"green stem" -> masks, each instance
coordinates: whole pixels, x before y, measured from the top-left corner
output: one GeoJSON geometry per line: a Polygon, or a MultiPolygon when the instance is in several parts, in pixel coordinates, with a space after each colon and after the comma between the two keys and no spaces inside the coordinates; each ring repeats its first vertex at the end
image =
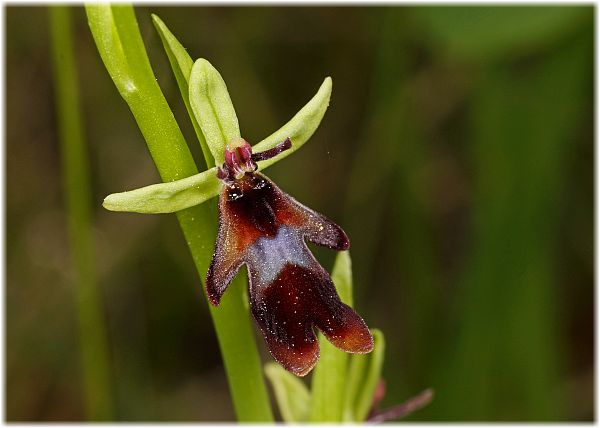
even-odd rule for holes
{"type": "MultiPolygon", "coordinates": [[[[86,9],[90,27],[100,54],[118,90],[129,106],[145,139],[163,181],[171,181],[197,174],[197,169],[185,140],[155,79],[141,37],[133,9],[130,5],[111,6],[105,5],[87,5],[86,9]]],[[[270,404],[262,373],[260,361],[244,292],[246,287],[244,274],[239,276],[230,287],[218,308],[210,308],[220,346],[238,420],[245,422],[268,422],[273,420],[270,404]]],[[[212,254],[216,232],[216,220],[207,203],[180,211],[176,214],[198,271],[204,278],[212,254]]]]}
{"type": "Polygon", "coordinates": [[[110,373],[107,337],[102,312],[102,303],[96,279],[94,260],[91,213],[89,165],[83,134],[72,33],[70,9],[66,7],[51,7],[49,11],[56,105],[64,187],[69,235],[75,273],[75,301],[78,316],[86,412],[90,420],[98,421],[111,419],[113,415],[110,390],[110,373]]]}

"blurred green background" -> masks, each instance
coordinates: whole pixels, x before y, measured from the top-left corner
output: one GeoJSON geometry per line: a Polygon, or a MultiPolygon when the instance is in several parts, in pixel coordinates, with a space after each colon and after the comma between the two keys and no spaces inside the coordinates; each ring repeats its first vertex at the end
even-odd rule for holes
{"type": "MultiPolygon", "coordinates": [[[[370,325],[384,330],[388,344],[384,372],[387,389],[383,407],[398,403],[429,386],[437,391],[433,403],[409,418],[414,421],[589,421],[594,418],[593,299],[594,7],[137,7],[135,10],[156,76],[198,160],[201,155],[159,38],[150,21],[150,12],[158,14],[194,57],[206,57],[226,80],[246,139],[254,144],[286,122],[315,92],[325,75],[334,77],[332,102],[319,130],[301,151],[270,169],[267,174],[296,199],[336,220],[351,237],[357,309],[370,325]]],[[[107,194],[160,181],[136,124],[101,63],[81,8],[73,8],[75,45],[86,137],[89,151],[97,274],[108,336],[111,397],[117,421],[231,421],[234,416],[218,348],[199,279],[174,216],[105,212],[100,203],[107,194]]],[[[72,258],[69,248],[56,121],[47,7],[6,7],[6,335],[6,418],[11,421],[85,421],[72,258]]],[[[318,258],[330,269],[334,253],[315,248],[318,258]]],[[[259,338],[264,361],[270,360],[259,338]]]]}

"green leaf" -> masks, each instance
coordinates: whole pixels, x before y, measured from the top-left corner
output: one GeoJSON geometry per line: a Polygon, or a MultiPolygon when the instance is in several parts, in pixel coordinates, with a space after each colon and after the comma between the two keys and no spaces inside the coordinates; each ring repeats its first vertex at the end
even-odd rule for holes
{"type": "Polygon", "coordinates": [[[178,85],[180,92],[189,115],[197,137],[202,149],[202,151],[205,156],[206,165],[209,167],[214,165],[214,160],[211,156],[204,136],[191,108],[189,100],[189,80],[193,64],[193,60],[182,45],[170,31],[161,19],[156,15],[152,13],[152,19],[155,27],[160,36],[178,85]]]}
{"type": "MultiPolygon", "coordinates": [[[[310,415],[310,422],[339,422],[343,421],[344,396],[346,384],[346,374],[348,358],[348,354],[336,348],[319,331],[320,359],[314,370],[312,380],[312,394],[313,398],[310,415]]],[[[338,253],[332,272],[332,279],[343,302],[352,306],[352,283],[351,260],[348,251],[338,253]]]]}
{"type": "Polygon", "coordinates": [[[218,71],[206,60],[201,58],[194,63],[189,80],[189,97],[192,110],[206,140],[207,145],[215,160],[215,164],[220,166],[224,161],[224,149],[228,143],[241,137],[238,120],[225,83],[218,71]]]}
{"type": "Polygon", "coordinates": [[[346,390],[344,416],[344,421],[352,421],[361,422],[365,421],[372,406],[374,394],[378,383],[380,381],[385,349],[385,342],[383,333],[377,329],[371,329],[374,340],[374,349],[370,354],[360,355],[352,355],[350,365],[346,390]]]}
{"type": "Polygon", "coordinates": [[[272,148],[289,137],[292,142],[292,147],[275,157],[265,161],[259,162],[259,170],[264,169],[284,158],[290,155],[304,145],[317,129],[328,107],[332,89],[332,81],[331,77],[326,77],[315,96],[289,121],[278,130],[254,146],[253,147],[253,152],[260,152],[272,148]]]}
{"type": "Polygon", "coordinates": [[[276,401],[281,414],[284,421],[290,423],[301,423],[307,421],[310,408],[311,397],[306,385],[297,377],[284,369],[279,364],[273,363],[269,363],[265,365],[265,372],[273,387],[276,401]]]}
{"type": "Polygon", "coordinates": [[[222,184],[216,176],[216,167],[199,174],[183,179],[167,183],[156,184],[129,191],[109,195],[104,199],[103,206],[107,209],[113,211],[122,211],[142,213],[172,213],[202,203],[218,194],[222,184]]]}
{"type": "MultiPolygon", "coordinates": [[[[219,194],[220,188],[215,170],[211,169],[191,177],[176,181],[151,185],[134,190],[110,195],[105,198],[104,207],[113,211],[151,213],[170,213],[197,205],[219,194]]],[[[322,119],[327,108],[331,94],[332,84],[331,78],[327,77],[316,94],[289,122],[273,134],[254,146],[254,151],[261,151],[271,149],[289,136],[293,142],[292,148],[283,152],[274,158],[259,162],[259,169],[264,169],[302,147],[314,132],[322,119]]]]}

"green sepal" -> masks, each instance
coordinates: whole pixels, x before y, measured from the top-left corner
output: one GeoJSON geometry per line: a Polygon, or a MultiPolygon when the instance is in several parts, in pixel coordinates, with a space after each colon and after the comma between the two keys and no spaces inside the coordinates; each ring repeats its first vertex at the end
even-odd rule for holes
{"type": "Polygon", "coordinates": [[[114,211],[144,213],[148,214],[171,213],[191,207],[202,203],[218,194],[221,188],[221,182],[216,176],[216,167],[201,173],[179,180],[151,185],[133,190],[109,195],[105,198],[103,204],[104,208],[114,211]]]}
{"type": "Polygon", "coordinates": [[[238,120],[225,83],[218,71],[206,60],[202,58],[196,61],[192,68],[189,81],[189,99],[192,110],[206,140],[207,145],[215,160],[215,166],[224,163],[224,151],[227,144],[231,141],[241,138],[238,120]]]}

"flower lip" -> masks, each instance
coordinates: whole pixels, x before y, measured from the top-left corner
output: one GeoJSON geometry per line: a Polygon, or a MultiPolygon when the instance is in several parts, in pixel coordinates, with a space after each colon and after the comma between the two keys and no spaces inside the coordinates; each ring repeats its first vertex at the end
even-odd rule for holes
{"type": "MultiPolygon", "coordinates": [[[[363,319],[350,307],[342,303],[328,274],[312,256],[308,256],[306,266],[291,262],[286,262],[275,279],[266,283],[261,282],[260,265],[249,262],[251,307],[252,313],[262,332],[271,354],[284,368],[299,376],[304,376],[313,368],[319,358],[319,347],[315,331],[317,327],[333,345],[345,352],[362,354],[370,352],[374,345],[372,336],[363,319]]],[[[268,253],[265,258],[275,258],[268,253]]],[[[302,243],[302,250],[308,251],[302,243]]]]}

